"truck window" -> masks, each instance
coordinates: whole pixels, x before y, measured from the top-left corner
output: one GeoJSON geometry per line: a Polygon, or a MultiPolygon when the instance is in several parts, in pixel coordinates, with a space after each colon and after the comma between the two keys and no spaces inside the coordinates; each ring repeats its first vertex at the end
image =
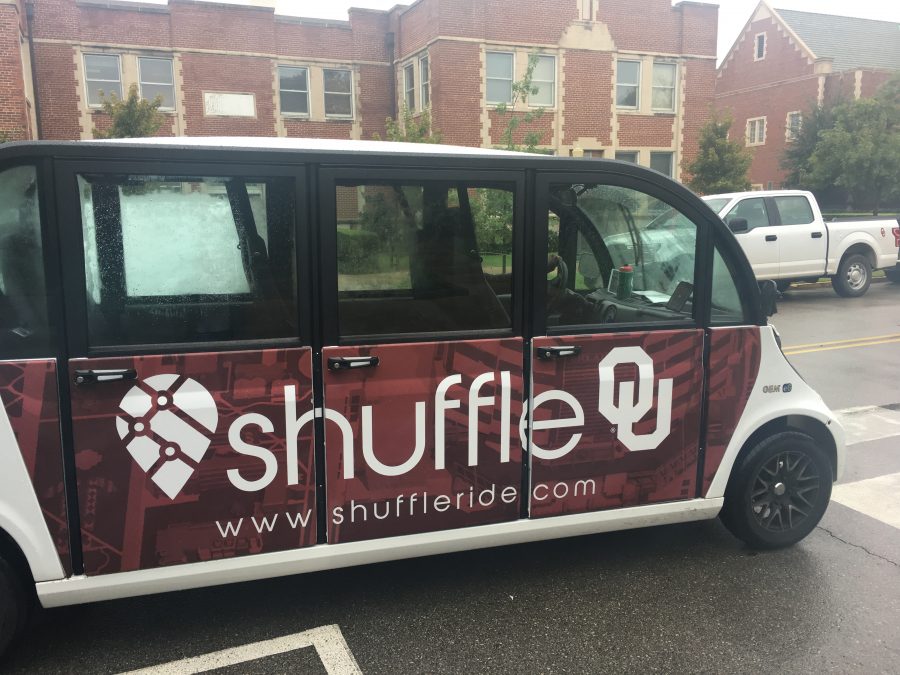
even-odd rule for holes
{"type": "Polygon", "coordinates": [[[433,181],[405,181],[343,182],[336,186],[338,314],[339,332],[342,337],[369,335],[511,329],[512,247],[514,193],[512,186],[433,181]],[[348,200],[354,202],[354,208],[347,208],[348,200]]]}
{"type": "Polygon", "coordinates": [[[745,199],[741,201],[731,209],[724,218],[724,222],[728,223],[735,218],[746,218],[750,229],[769,226],[770,222],[768,212],[764,198],[758,197],[745,199]]]}
{"type": "Polygon", "coordinates": [[[813,212],[808,200],[805,196],[775,196],[773,200],[778,210],[780,217],[780,223],[783,225],[794,225],[809,224],[814,221],[814,217],[813,212]]]}
{"type": "Polygon", "coordinates": [[[50,348],[41,228],[36,170],[34,166],[26,165],[0,171],[0,332],[0,359],[47,356],[50,348]]]}
{"type": "Polygon", "coordinates": [[[78,178],[83,223],[89,342],[90,346],[178,343],[296,337],[297,329],[293,191],[291,179],[82,174],[78,178]]]}
{"type": "Polygon", "coordinates": [[[718,245],[714,249],[713,263],[711,309],[711,325],[715,326],[743,324],[747,323],[745,310],[734,279],[734,272],[721,254],[718,245]]]}
{"type": "Polygon", "coordinates": [[[691,320],[697,237],[697,226],[680,212],[648,194],[624,187],[586,184],[552,184],[549,196],[547,326],[658,321],[691,320]],[[623,268],[630,269],[632,290],[625,290],[623,268]]]}

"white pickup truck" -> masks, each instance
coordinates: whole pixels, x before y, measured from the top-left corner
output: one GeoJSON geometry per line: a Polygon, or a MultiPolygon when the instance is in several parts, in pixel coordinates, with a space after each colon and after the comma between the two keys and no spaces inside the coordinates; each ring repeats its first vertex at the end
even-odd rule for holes
{"type": "Polygon", "coordinates": [[[781,190],[731,193],[705,196],[704,200],[728,224],[747,256],[758,280],[775,280],[780,290],[785,290],[791,282],[829,277],[836,292],[843,297],[861,297],[868,290],[874,270],[885,269],[891,279],[896,280],[900,272],[898,253],[900,246],[900,222],[894,218],[868,219],[825,222],[814,195],[806,191],[781,190]]]}

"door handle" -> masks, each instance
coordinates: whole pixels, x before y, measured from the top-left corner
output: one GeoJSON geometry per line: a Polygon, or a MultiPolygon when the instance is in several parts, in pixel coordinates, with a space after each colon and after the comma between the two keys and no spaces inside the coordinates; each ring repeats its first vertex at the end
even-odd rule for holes
{"type": "Polygon", "coordinates": [[[92,383],[98,383],[114,381],[125,381],[137,379],[137,372],[133,369],[90,369],[88,370],[75,370],[75,374],[74,381],[76,385],[82,385],[92,383]]]}
{"type": "Polygon", "coordinates": [[[577,346],[559,346],[555,347],[538,347],[536,350],[538,358],[544,360],[551,360],[578,355],[581,351],[581,347],[577,346]]]}
{"type": "Polygon", "coordinates": [[[772,242],[777,240],[777,235],[766,235],[765,237],[765,241],[768,242],[772,242]]]}
{"type": "Polygon", "coordinates": [[[380,361],[378,357],[374,356],[366,357],[328,357],[328,370],[333,371],[337,371],[378,366],[380,361]]]}
{"type": "Polygon", "coordinates": [[[814,232],[810,234],[813,239],[817,239],[822,238],[823,234],[822,232],[814,232]]]}

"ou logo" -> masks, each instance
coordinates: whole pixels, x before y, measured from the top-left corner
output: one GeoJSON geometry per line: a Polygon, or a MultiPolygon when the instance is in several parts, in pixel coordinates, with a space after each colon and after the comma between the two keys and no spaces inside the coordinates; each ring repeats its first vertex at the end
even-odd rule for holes
{"type": "Polygon", "coordinates": [[[655,432],[637,436],[632,428],[652,409],[655,374],[653,360],[640,346],[614,348],[599,364],[599,412],[617,426],[617,437],[630,451],[654,450],[670,434],[671,425],[673,379],[659,380],[657,419],[655,432]],[[638,369],[638,394],[636,399],[634,394],[635,382],[619,382],[618,406],[615,402],[615,370],[616,365],[634,363],[638,369]]]}
{"type": "Polygon", "coordinates": [[[203,458],[211,442],[206,432],[214,433],[218,424],[218,413],[213,396],[197,381],[174,374],[162,374],[149,377],[128,391],[120,404],[121,414],[116,417],[116,428],[128,451],[139,466],[171,500],[179,494],[203,458]]]}

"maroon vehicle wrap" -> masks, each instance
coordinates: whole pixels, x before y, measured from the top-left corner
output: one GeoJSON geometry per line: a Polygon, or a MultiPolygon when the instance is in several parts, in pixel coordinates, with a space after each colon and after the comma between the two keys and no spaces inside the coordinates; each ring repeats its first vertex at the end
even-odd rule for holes
{"type": "Polygon", "coordinates": [[[72,574],[60,429],[56,360],[42,359],[0,363],[0,395],[37,497],[41,510],[67,576],[72,574]]]}
{"type": "Polygon", "coordinates": [[[346,429],[327,417],[325,422],[327,518],[329,544],[515,520],[519,517],[522,468],[522,450],[518,429],[523,407],[523,339],[505,339],[387,345],[371,347],[336,347],[323,349],[326,414],[338,412],[346,429]],[[375,367],[333,371],[328,368],[329,358],[376,356],[380,363],[375,367]],[[370,447],[378,463],[392,468],[410,464],[400,475],[385,475],[389,470],[377,470],[365,456],[366,414],[370,414],[370,447]],[[439,451],[435,428],[443,423],[444,452],[439,451]],[[476,434],[477,452],[474,465],[470,453],[470,434],[476,434]],[[352,443],[352,471],[347,471],[346,439],[352,443]],[[438,398],[459,404],[438,410],[438,398]],[[423,450],[415,462],[415,449],[423,450]]]}
{"type": "Polygon", "coordinates": [[[286,428],[292,416],[312,415],[311,349],[299,348],[230,352],[80,359],[71,360],[69,376],[74,380],[77,370],[135,369],[137,380],[90,382],[71,386],[76,471],[86,575],[97,575],[303,547],[316,543],[316,510],[313,424],[298,429],[296,483],[288,483],[286,428]],[[169,458],[169,426],[195,445],[180,447],[169,458]],[[162,483],[161,477],[189,465],[187,481],[162,483]],[[234,449],[235,442],[251,446],[272,461],[234,449]],[[265,488],[250,490],[237,488],[236,481],[266,482],[265,488]],[[135,401],[147,408],[135,415],[135,401]]]}
{"type": "Polygon", "coordinates": [[[724,456],[727,447],[740,420],[757,378],[761,360],[761,339],[759,326],[732,328],[715,328],[710,331],[709,378],[707,428],[707,445],[704,464],[702,494],[706,495],[724,456]]]}
{"type": "MultiPolygon", "coordinates": [[[[582,434],[576,446],[564,456],[554,459],[541,458],[533,448],[531,462],[531,517],[554,516],[691,498],[695,496],[698,454],[702,380],[703,331],[698,329],[538,338],[532,343],[535,355],[541,347],[572,346],[582,350],[576,356],[546,360],[533,358],[533,394],[535,398],[546,392],[564,392],[575,398],[583,410],[584,424],[573,427],[533,430],[532,441],[535,447],[550,451],[564,447],[576,433],[582,434]],[[661,381],[671,379],[671,430],[656,448],[637,451],[629,449],[619,438],[619,428],[600,411],[599,365],[615,348],[639,347],[653,360],[653,401],[649,411],[633,425],[632,431],[640,435],[651,434],[656,430],[659,410],[659,390],[661,381]]],[[[620,406],[634,406],[620,400],[623,384],[633,382],[635,397],[640,386],[637,366],[631,362],[614,366],[615,403],[620,406]]],[[[549,420],[573,419],[573,409],[563,401],[556,400],[535,406],[534,424],[549,420]]]]}

